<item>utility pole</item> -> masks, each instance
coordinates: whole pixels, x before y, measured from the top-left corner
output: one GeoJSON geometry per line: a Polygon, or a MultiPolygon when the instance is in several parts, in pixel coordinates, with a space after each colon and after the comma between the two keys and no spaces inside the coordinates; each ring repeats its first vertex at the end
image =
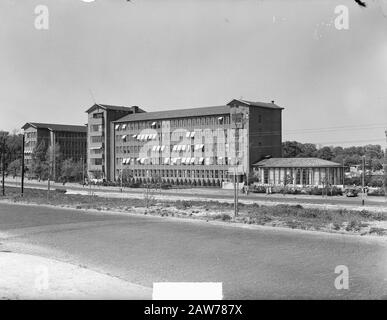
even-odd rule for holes
{"type": "Polygon", "coordinates": [[[364,202],[365,202],[364,198],[365,194],[364,195],[365,191],[365,155],[363,155],[362,158],[362,204],[364,207],[364,202]]]}
{"type": "Polygon", "coordinates": [[[230,124],[233,123],[233,126],[232,126],[235,131],[235,136],[234,140],[235,146],[234,145],[235,155],[235,159],[233,176],[234,188],[234,218],[235,220],[238,214],[238,196],[237,177],[237,167],[236,169],[237,161],[237,133],[236,135],[237,129],[237,112],[236,108],[234,108],[235,112],[234,113],[234,119],[231,119],[234,121],[230,121],[230,124]]]}
{"type": "Polygon", "coordinates": [[[343,191],[345,188],[345,171],[344,158],[342,161],[343,165],[342,177],[343,187],[343,191]]]}
{"type": "Polygon", "coordinates": [[[234,217],[235,219],[238,215],[238,188],[237,175],[237,171],[235,166],[234,171],[234,217]]]}
{"type": "Polygon", "coordinates": [[[387,202],[387,129],[385,130],[386,140],[386,146],[384,154],[384,189],[385,199],[387,202]]]}
{"type": "Polygon", "coordinates": [[[85,184],[85,177],[84,166],[85,168],[84,164],[84,160],[83,156],[81,156],[82,172],[82,185],[84,188],[85,184]]]}
{"type": "Polygon", "coordinates": [[[2,195],[5,196],[5,136],[6,135],[2,136],[2,195]]]}
{"type": "Polygon", "coordinates": [[[123,190],[123,180],[122,182],[123,178],[123,170],[121,167],[120,174],[120,190],[121,194],[123,190]]]}
{"type": "Polygon", "coordinates": [[[25,136],[23,132],[22,143],[22,155],[21,172],[21,195],[23,198],[24,194],[24,179],[25,163],[25,159],[24,155],[25,149],[25,136]]]}

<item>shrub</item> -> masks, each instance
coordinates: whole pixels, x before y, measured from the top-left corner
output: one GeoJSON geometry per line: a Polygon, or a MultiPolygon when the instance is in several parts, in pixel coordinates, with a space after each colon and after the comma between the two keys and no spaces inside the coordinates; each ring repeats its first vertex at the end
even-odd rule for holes
{"type": "Polygon", "coordinates": [[[222,214],[221,217],[222,222],[223,221],[227,221],[231,220],[231,216],[227,214],[222,214]]]}

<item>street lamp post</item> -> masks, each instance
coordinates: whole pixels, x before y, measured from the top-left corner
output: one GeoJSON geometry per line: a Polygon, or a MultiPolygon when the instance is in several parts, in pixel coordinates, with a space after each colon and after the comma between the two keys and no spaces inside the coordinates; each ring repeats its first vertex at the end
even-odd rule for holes
{"type": "Polygon", "coordinates": [[[363,155],[362,158],[362,204],[364,207],[364,202],[365,202],[364,198],[365,194],[364,195],[365,191],[365,155],[363,155]]]}
{"type": "Polygon", "coordinates": [[[1,131],[3,132],[0,132],[0,136],[2,141],[1,151],[2,150],[1,158],[2,170],[2,195],[5,196],[5,159],[6,137],[8,134],[9,133],[5,131],[1,131]]]}
{"type": "Polygon", "coordinates": [[[387,202],[387,129],[385,130],[386,140],[386,146],[384,156],[384,180],[383,178],[384,184],[384,189],[385,199],[387,202]]]}
{"type": "Polygon", "coordinates": [[[22,143],[22,156],[21,173],[21,195],[23,198],[24,194],[24,179],[25,163],[25,159],[24,155],[25,149],[25,136],[23,132],[22,143]]]}

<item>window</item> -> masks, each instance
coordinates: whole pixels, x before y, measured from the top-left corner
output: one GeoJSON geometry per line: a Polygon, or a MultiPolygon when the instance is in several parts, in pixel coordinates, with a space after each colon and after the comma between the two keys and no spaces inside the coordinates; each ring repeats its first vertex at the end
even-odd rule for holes
{"type": "Polygon", "coordinates": [[[92,127],[92,130],[90,131],[95,132],[101,132],[102,130],[102,124],[97,124],[99,125],[92,125],[91,129],[92,127]]]}
{"type": "Polygon", "coordinates": [[[269,170],[265,168],[264,170],[263,168],[264,172],[264,183],[267,184],[269,179],[269,170]]]}
{"type": "Polygon", "coordinates": [[[259,115],[258,118],[258,122],[261,123],[262,123],[262,115],[259,115]]]}
{"type": "Polygon", "coordinates": [[[94,113],[93,116],[94,119],[101,118],[103,118],[103,113],[94,113]]]}
{"type": "Polygon", "coordinates": [[[91,142],[93,143],[97,143],[102,142],[102,137],[100,136],[91,136],[91,142]]]}

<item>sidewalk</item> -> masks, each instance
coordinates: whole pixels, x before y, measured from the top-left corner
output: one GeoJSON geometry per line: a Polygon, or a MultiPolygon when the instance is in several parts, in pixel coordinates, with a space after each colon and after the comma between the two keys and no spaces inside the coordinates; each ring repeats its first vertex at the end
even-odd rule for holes
{"type": "Polygon", "coordinates": [[[130,300],[145,299],[151,299],[152,295],[152,289],[130,283],[123,280],[74,265],[36,256],[21,254],[4,252],[0,252],[0,268],[1,272],[0,283],[0,300],[5,299],[116,299],[126,299],[130,300]]]}

